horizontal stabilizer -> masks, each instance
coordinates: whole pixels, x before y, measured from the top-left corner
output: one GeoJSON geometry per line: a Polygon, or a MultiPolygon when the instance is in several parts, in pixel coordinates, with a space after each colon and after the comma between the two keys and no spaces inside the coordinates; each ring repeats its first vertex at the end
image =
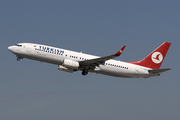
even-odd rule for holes
{"type": "Polygon", "coordinates": [[[150,74],[151,73],[161,73],[172,69],[168,68],[164,68],[166,69],[158,69],[148,70],[150,74]]]}

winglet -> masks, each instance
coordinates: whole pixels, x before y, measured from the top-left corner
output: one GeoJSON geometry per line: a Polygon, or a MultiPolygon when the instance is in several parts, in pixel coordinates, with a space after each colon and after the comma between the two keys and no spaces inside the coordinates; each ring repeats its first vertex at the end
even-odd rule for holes
{"type": "Polygon", "coordinates": [[[115,54],[113,55],[115,56],[120,56],[126,46],[124,46],[115,54]]]}

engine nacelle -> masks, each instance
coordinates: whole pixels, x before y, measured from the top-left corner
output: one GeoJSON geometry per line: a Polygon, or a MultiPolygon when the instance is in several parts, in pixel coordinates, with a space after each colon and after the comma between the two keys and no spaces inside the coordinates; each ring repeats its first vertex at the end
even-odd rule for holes
{"type": "Polygon", "coordinates": [[[73,69],[69,69],[61,65],[58,65],[58,70],[62,70],[63,71],[72,73],[74,70],[73,69]]]}
{"type": "Polygon", "coordinates": [[[79,62],[68,59],[64,59],[63,64],[61,64],[65,67],[72,69],[78,69],[79,67],[79,62]]]}

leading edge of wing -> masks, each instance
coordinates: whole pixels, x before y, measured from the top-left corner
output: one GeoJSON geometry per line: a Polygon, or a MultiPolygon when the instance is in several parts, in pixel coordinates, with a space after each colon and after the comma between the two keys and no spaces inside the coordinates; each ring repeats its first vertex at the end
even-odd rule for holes
{"type": "Polygon", "coordinates": [[[121,55],[126,46],[123,46],[117,53],[109,56],[97,58],[96,59],[92,59],[78,62],[82,65],[97,65],[102,64],[106,61],[110,59],[112,59],[121,55]]]}

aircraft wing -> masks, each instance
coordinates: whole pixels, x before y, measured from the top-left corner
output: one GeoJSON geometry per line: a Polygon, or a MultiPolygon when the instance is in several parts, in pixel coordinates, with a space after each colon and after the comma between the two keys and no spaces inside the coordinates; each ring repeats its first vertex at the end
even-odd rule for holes
{"type": "Polygon", "coordinates": [[[123,46],[117,53],[109,56],[97,58],[96,59],[92,59],[84,61],[80,61],[79,63],[81,68],[90,68],[88,67],[92,68],[91,67],[95,68],[95,66],[99,66],[100,64],[104,64],[105,62],[106,61],[110,59],[112,59],[116,57],[120,56],[126,46],[123,46]]]}

